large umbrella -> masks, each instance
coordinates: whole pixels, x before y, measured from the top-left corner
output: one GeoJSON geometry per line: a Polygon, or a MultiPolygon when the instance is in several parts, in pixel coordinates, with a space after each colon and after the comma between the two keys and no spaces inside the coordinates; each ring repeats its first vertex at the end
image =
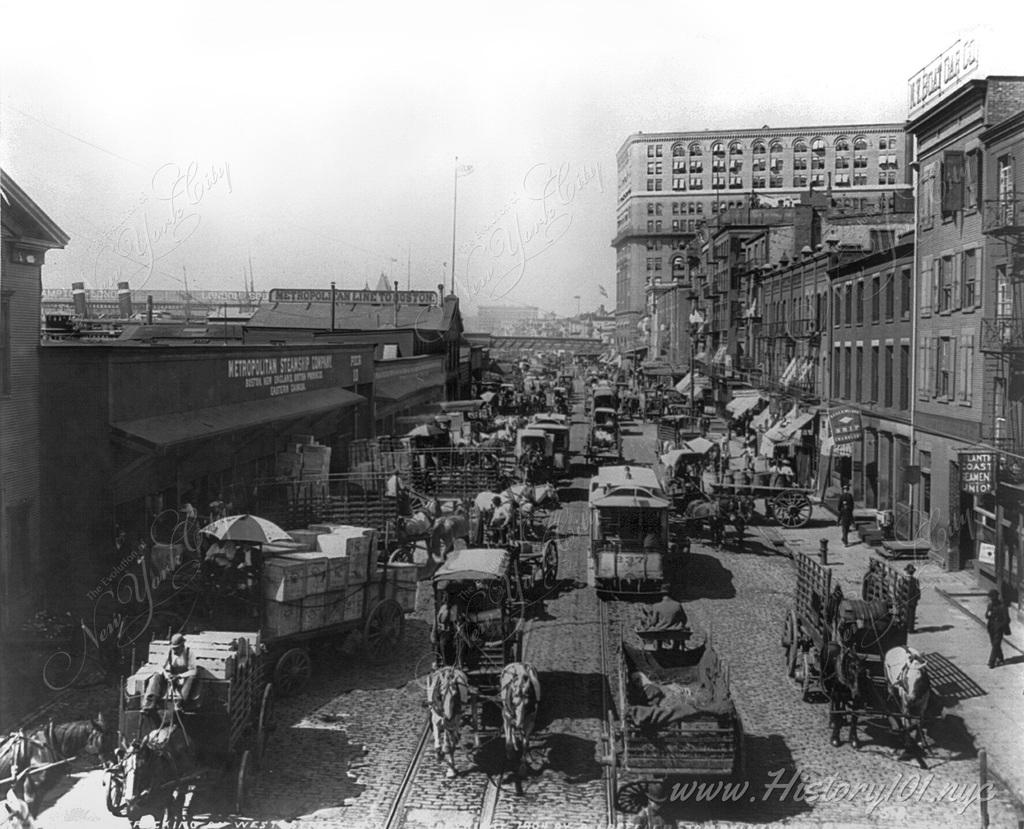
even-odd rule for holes
{"type": "Polygon", "coordinates": [[[289,542],[293,540],[289,534],[269,520],[247,514],[223,517],[202,528],[201,532],[222,541],[235,541],[264,544],[284,541],[289,542]]]}
{"type": "Polygon", "coordinates": [[[431,424],[422,424],[415,427],[407,433],[406,437],[433,437],[443,434],[443,430],[436,426],[431,424]]]}
{"type": "Polygon", "coordinates": [[[495,392],[485,392],[480,395],[480,399],[481,399],[486,403],[490,403],[495,396],[495,392]]]}

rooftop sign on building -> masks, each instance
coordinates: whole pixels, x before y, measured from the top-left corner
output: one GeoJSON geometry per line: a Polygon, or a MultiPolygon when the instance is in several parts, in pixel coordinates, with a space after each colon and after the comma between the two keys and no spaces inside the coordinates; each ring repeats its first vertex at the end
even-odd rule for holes
{"type": "MultiPolygon", "coordinates": [[[[361,304],[384,305],[396,303],[407,305],[437,305],[438,293],[431,291],[383,291],[334,289],[333,294],[335,304],[361,304]]],[[[277,288],[269,290],[269,302],[332,302],[332,289],[292,289],[277,288]]]]}
{"type": "Polygon", "coordinates": [[[908,81],[908,120],[912,120],[929,108],[945,98],[978,73],[979,65],[978,38],[973,37],[961,38],[913,75],[908,81]]]}

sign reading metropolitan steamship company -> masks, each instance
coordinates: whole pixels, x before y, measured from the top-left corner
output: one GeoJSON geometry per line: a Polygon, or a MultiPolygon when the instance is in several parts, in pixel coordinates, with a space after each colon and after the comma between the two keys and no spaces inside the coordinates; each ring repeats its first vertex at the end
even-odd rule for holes
{"type": "Polygon", "coordinates": [[[961,86],[961,84],[977,73],[979,65],[978,42],[976,38],[964,38],[957,41],[909,79],[908,90],[908,119],[914,118],[961,86]]]}
{"type": "MultiPolygon", "coordinates": [[[[335,289],[333,293],[335,304],[367,304],[382,305],[398,303],[405,305],[437,305],[437,293],[430,291],[397,291],[345,290],[335,289]]],[[[332,302],[332,289],[282,289],[277,288],[269,290],[269,302],[332,302]]]]}
{"type": "Polygon", "coordinates": [[[960,478],[960,487],[962,492],[972,494],[990,494],[995,492],[997,455],[993,452],[977,451],[959,452],[960,478]]]}

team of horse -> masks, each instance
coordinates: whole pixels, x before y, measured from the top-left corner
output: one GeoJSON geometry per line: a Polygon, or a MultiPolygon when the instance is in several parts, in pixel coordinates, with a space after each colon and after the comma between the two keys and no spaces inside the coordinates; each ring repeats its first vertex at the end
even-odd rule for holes
{"type": "Polygon", "coordinates": [[[706,496],[698,492],[684,498],[685,505],[682,514],[689,536],[698,527],[703,526],[707,528],[709,539],[714,546],[719,547],[725,542],[725,527],[728,522],[735,528],[736,538],[739,542],[744,538],[746,527],[753,515],[753,502],[748,496],[742,495],[724,494],[714,497],[706,496]]]}
{"type": "MultiPolygon", "coordinates": [[[[526,757],[536,725],[541,698],[541,689],[538,673],[531,664],[515,662],[504,666],[499,677],[496,701],[500,707],[505,754],[514,779],[517,793],[522,794],[522,780],[526,772],[526,757]]],[[[455,751],[459,744],[463,719],[474,697],[482,696],[472,686],[466,673],[456,666],[444,666],[436,670],[428,677],[426,693],[436,759],[445,765],[445,777],[451,779],[458,775],[455,758],[455,751]]]]}
{"type": "MultiPolygon", "coordinates": [[[[19,730],[8,737],[0,747],[0,781],[12,782],[13,800],[23,803],[28,816],[34,819],[38,815],[43,797],[67,772],[68,764],[80,755],[96,757],[101,763],[113,758],[117,742],[117,730],[109,728],[102,714],[98,714],[95,718],[59,724],[51,722],[33,731],[19,730]]],[[[20,815],[23,811],[18,807],[11,812],[20,815]]]]}

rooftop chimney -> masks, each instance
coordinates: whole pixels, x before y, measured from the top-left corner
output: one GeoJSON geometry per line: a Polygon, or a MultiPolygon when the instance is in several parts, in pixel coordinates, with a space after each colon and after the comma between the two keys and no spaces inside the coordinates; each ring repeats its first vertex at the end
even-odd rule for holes
{"type": "Polygon", "coordinates": [[[86,318],[88,315],[87,300],[84,282],[74,282],[72,285],[72,292],[74,313],[82,318],[86,318]]]}
{"type": "Polygon", "coordinates": [[[133,313],[131,292],[128,282],[123,281],[118,283],[118,310],[119,316],[123,319],[129,319],[133,313]]]}

